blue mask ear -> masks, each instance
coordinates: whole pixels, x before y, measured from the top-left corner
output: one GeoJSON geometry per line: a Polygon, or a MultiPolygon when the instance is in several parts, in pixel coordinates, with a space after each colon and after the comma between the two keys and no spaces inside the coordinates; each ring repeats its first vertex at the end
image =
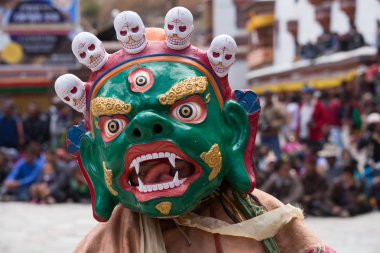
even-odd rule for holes
{"type": "Polygon", "coordinates": [[[256,113],[260,111],[261,108],[260,105],[257,94],[255,93],[251,90],[235,90],[234,93],[237,102],[243,107],[247,114],[247,115],[251,115],[256,113]]]}
{"type": "Polygon", "coordinates": [[[249,131],[250,131],[248,118],[245,111],[239,104],[232,100],[228,100],[225,104],[223,110],[223,117],[225,121],[231,130],[231,145],[224,149],[228,152],[228,159],[222,161],[226,162],[227,170],[226,179],[230,184],[233,188],[240,192],[247,192],[250,188],[252,182],[250,177],[245,167],[244,162],[244,156],[245,150],[249,136],[249,131]]]}
{"type": "Polygon", "coordinates": [[[99,221],[107,221],[111,215],[114,208],[118,203],[118,202],[105,186],[104,182],[104,178],[102,166],[101,162],[95,152],[94,143],[93,139],[90,132],[87,132],[82,138],[80,144],[80,159],[83,165],[84,171],[87,175],[86,179],[88,184],[91,189],[91,193],[93,209],[93,214],[95,219],[99,221]]]}

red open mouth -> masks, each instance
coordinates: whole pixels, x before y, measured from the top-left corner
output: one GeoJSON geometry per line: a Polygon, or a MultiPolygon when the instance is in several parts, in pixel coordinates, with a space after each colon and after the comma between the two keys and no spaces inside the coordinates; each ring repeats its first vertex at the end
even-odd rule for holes
{"type": "Polygon", "coordinates": [[[184,194],[191,183],[201,176],[202,171],[199,165],[183,154],[179,148],[171,142],[167,141],[158,141],[156,142],[133,146],[126,152],[125,159],[124,172],[118,182],[124,190],[132,192],[139,202],[144,202],[155,198],[180,196],[184,194]]]}

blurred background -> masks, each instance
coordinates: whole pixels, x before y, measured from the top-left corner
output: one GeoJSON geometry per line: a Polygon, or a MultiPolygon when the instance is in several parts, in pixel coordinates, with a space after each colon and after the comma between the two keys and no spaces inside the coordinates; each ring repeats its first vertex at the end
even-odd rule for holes
{"type": "MultiPolygon", "coordinates": [[[[196,0],[192,1],[136,0],[42,0],[36,1],[0,0],[0,201],[0,229],[12,232],[0,235],[0,252],[20,252],[28,247],[15,243],[21,221],[29,223],[43,213],[53,219],[59,214],[73,218],[78,216],[90,222],[77,224],[83,233],[71,234],[72,227],[67,228],[70,250],[96,222],[92,222],[89,191],[76,163],[66,150],[66,134],[69,127],[80,122],[83,116],[61,101],[54,93],[54,81],[62,74],[71,73],[86,81],[91,71],[78,63],[71,50],[71,41],[81,30],[93,33],[103,42],[108,53],[113,53],[121,49],[113,27],[113,20],[118,13],[125,10],[133,10],[141,16],[146,27],[163,27],[166,12],[174,6],[184,6],[193,13],[195,29],[192,38],[192,44],[206,51],[214,36],[225,33],[232,36],[238,44],[236,61],[229,71],[229,81],[233,89],[253,89],[260,97],[262,107],[254,159],[258,187],[270,193],[286,203],[301,205],[310,219],[306,220],[322,237],[342,252],[374,252],[380,246],[372,236],[379,231],[371,225],[375,219],[379,223],[380,188],[380,0],[196,0]],[[353,224],[363,227],[362,233],[368,233],[370,237],[359,237],[353,224]],[[21,220],[17,219],[26,207],[31,211],[21,220]],[[70,204],[58,205],[54,203],[86,203],[78,206],[70,204]],[[350,237],[338,236],[349,231],[350,237]],[[361,214],[359,218],[347,218],[361,214]]],[[[40,237],[35,241],[28,239],[37,252],[50,252],[48,246],[38,248],[40,237]]],[[[34,230],[45,229],[44,220],[39,220],[34,230]]],[[[52,248],[60,252],[66,248],[52,248]]],[[[33,236],[32,232],[24,238],[33,236]]]]}

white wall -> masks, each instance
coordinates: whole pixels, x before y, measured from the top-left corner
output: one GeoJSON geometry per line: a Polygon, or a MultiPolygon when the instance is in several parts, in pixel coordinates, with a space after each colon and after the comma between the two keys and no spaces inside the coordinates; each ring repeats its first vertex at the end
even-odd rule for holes
{"type": "Polygon", "coordinates": [[[232,0],[213,0],[213,35],[216,36],[222,34],[227,34],[233,37],[239,35],[246,34],[245,29],[238,29],[236,26],[237,22],[236,21],[236,15],[237,15],[235,6],[232,0]]]}
{"type": "Polygon", "coordinates": [[[299,0],[298,3],[299,22],[298,39],[300,44],[305,44],[309,42],[315,43],[319,35],[320,36],[321,35],[323,31],[321,26],[315,19],[315,10],[314,5],[310,4],[308,0],[299,0]]]}
{"type": "Polygon", "coordinates": [[[356,20],[355,22],[358,30],[362,33],[364,37],[366,42],[371,45],[375,45],[376,39],[376,20],[380,20],[380,2],[377,0],[356,0],[357,9],[356,10],[356,20]]]}
{"type": "Polygon", "coordinates": [[[282,0],[280,1],[276,1],[275,8],[275,15],[278,22],[279,28],[278,26],[279,32],[275,35],[274,50],[275,54],[274,55],[274,64],[277,65],[286,64],[292,62],[294,58],[296,48],[295,47],[295,43],[292,35],[288,32],[287,27],[287,21],[294,19],[298,19],[298,12],[296,4],[294,0],[282,0]]]}
{"type": "MultiPolygon", "coordinates": [[[[233,37],[246,34],[245,29],[238,29],[236,19],[236,9],[233,0],[213,0],[213,35],[214,37],[221,34],[227,34],[233,37]]],[[[229,71],[229,82],[232,89],[247,88],[246,74],[248,70],[247,64],[245,59],[243,60],[237,60],[232,66],[229,71]]]]}
{"type": "Polygon", "coordinates": [[[246,74],[248,72],[248,68],[246,60],[237,60],[230,68],[228,76],[229,82],[231,89],[244,89],[248,87],[247,83],[246,74]]]}
{"type": "MultiPolygon", "coordinates": [[[[340,3],[339,1],[335,1],[332,3],[331,22],[330,27],[332,31],[336,32],[339,34],[344,34],[348,32],[350,28],[349,19],[347,15],[340,9],[341,7],[340,3]]],[[[368,0],[364,0],[366,1],[368,0]]]]}

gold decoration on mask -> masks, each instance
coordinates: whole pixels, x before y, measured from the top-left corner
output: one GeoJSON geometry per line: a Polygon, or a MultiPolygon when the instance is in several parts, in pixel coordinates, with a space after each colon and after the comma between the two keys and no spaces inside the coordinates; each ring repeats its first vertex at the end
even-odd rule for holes
{"type": "Polygon", "coordinates": [[[170,202],[162,202],[158,204],[155,207],[160,213],[164,215],[168,215],[170,212],[172,207],[172,203],[170,202]]]}
{"type": "Polygon", "coordinates": [[[210,93],[209,93],[205,96],[206,102],[207,103],[211,102],[210,101],[210,93]]]}
{"type": "Polygon", "coordinates": [[[102,115],[128,114],[131,111],[132,107],[130,104],[127,104],[122,101],[118,99],[113,98],[97,97],[91,101],[91,111],[92,115],[96,117],[102,115]]]}
{"type": "Polygon", "coordinates": [[[107,169],[105,163],[106,162],[103,162],[103,166],[104,176],[105,182],[108,189],[112,195],[117,196],[118,194],[118,192],[113,189],[112,184],[112,179],[113,175],[112,170],[107,169]]]}
{"type": "Polygon", "coordinates": [[[219,173],[222,166],[222,157],[219,149],[218,144],[214,144],[211,148],[207,153],[203,152],[200,156],[201,158],[211,169],[212,170],[208,177],[209,181],[213,180],[219,173]]]}
{"type": "Polygon", "coordinates": [[[163,105],[171,105],[175,103],[176,101],[181,99],[189,95],[202,93],[206,90],[208,83],[207,79],[204,75],[199,77],[192,77],[184,80],[177,83],[172,87],[164,94],[159,97],[159,102],[163,105]]]}

